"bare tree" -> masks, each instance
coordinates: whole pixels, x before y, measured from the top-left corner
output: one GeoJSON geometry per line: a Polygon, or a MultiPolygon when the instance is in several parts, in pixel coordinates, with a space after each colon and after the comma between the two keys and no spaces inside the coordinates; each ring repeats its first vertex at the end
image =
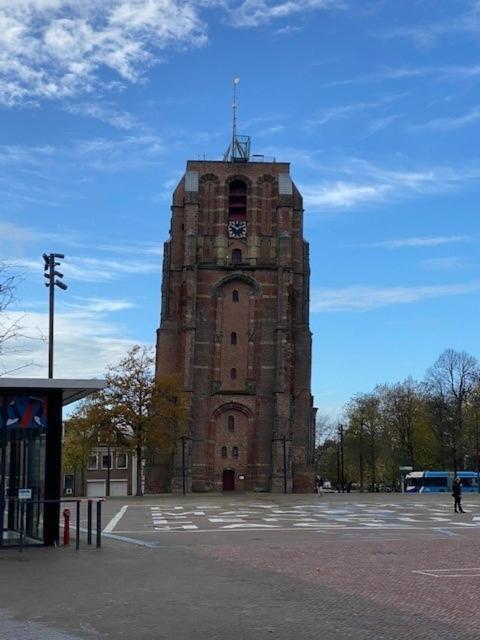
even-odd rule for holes
{"type": "Polygon", "coordinates": [[[436,406],[437,416],[442,416],[441,424],[436,424],[444,444],[450,449],[454,473],[464,466],[464,458],[465,436],[464,429],[466,410],[476,388],[480,374],[478,360],[464,351],[458,352],[452,349],[448,349],[442,353],[434,364],[427,372],[425,383],[430,397],[430,402],[436,406]]]}
{"type": "Polygon", "coordinates": [[[315,432],[315,438],[316,446],[318,446],[324,441],[329,438],[331,438],[336,428],[330,417],[327,415],[317,413],[316,419],[315,432]]]}
{"type": "MultiPolygon", "coordinates": [[[[13,269],[0,262],[0,358],[4,358],[5,354],[14,352],[16,350],[14,345],[22,336],[21,334],[22,328],[20,319],[14,320],[7,314],[8,307],[14,302],[16,290],[20,281],[20,277],[13,269]]],[[[0,360],[0,376],[17,370],[25,365],[8,370],[0,360]]]]}

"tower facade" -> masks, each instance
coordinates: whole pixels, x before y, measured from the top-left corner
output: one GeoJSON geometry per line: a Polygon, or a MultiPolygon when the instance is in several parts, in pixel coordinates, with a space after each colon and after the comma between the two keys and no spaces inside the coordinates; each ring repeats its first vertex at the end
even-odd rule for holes
{"type": "MultiPolygon", "coordinates": [[[[234,490],[283,491],[312,490],[311,462],[313,457],[315,411],[310,390],[311,372],[311,336],[309,328],[309,248],[303,237],[303,214],[302,197],[291,179],[289,163],[238,161],[234,157],[229,161],[188,161],[185,173],[173,194],[170,238],[164,246],[161,321],[157,336],[157,374],[181,374],[184,390],[189,398],[189,439],[179,443],[179,452],[168,469],[172,491],[180,490],[185,477],[187,490],[200,491],[234,490]]],[[[165,468],[153,461],[147,468],[146,491],[165,490],[165,468]]]]}

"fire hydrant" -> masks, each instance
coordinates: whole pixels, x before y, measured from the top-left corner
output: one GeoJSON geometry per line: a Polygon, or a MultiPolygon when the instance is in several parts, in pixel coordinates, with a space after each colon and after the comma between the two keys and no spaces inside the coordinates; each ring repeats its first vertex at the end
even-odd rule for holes
{"type": "Polygon", "coordinates": [[[64,529],[63,542],[64,546],[69,545],[70,543],[70,509],[66,508],[63,510],[64,524],[64,529]]]}

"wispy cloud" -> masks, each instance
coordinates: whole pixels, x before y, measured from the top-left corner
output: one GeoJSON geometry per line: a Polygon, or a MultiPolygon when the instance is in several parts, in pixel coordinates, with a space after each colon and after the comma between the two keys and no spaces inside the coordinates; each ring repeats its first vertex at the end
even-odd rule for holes
{"type": "MultiPolygon", "coordinates": [[[[23,253],[34,244],[46,241],[50,243],[61,243],[61,246],[71,250],[80,251],[93,251],[97,253],[117,254],[122,256],[122,260],[129,260],[131,256],[140,257],[154,257],[163,255],[163,242],[135,240],[116,242],[115,241],[98,243],[93,241],[75,229],[63,229],[60,235],[49,231],[44,231],[32,226],[20,225],[7,220],[0,220],[0,235],[4,246],[3,256],[14,260],[19,254],[23,253]]],[[[37,268],[37,262],[26,260],[23,265],[26,269],[32,267],[37,268]]]]}
{"type": "Polygon", "coordinates": [[[449,34],[461,33],[473,35],[477,35],[480,31],[480,3],[476,0],[469,0],[457,4],[465,11],[446,19],[432,22],[420,25],[414,25],[406,27],[399,27],[385,31],[381,35],[389,38],[396,37],[409,39],[418,45],[424,47],[433,45],[437,39],[449,34]]]}
{"type": "MultiPolygon", "coordinates": [[[[65,275],[66,280],[73,280],[85,282],[109,282],[130,275],[138,275],[158,272],[160,275],[161,267],[160,261],[133,260],[129,259],[116,260],[75,256],[68,256],[62,263],[62,271],[65,275]]],[[[8,261],[9,263],[16,267],[41,274],[43,265],[40,259],[36,260],[23,258],[19,258],[8,261]]]]}
{"type": "Polygon", "coordinates": [[[264,128],[259,130],[255,132],[255,137],[263,137],[277,134],[278,133],[282,133],[287,128],[283,125],[272,125],[274,126],[264,128]]]}
{"type": "Polygon", "coordinates": [[[472,282],[459,284],[407,287],[384,287],[362,286],[361,285],[335,289],[318,289],[312,292],[311,307],[312,312],[363,312],[394,305],[415,303],[435,298],[450,296],[466,295],[480,290],[480,282],[472,282]]]}
{"type": "Polygon", "coordinates": [[[367,124],[363,137],[368,137],[374,135],[387,128],[392,124],[399,119],[399,115],[394,114],[384,117],[373,119],[367,124]]]}
{"type": "Polygon", "coordinates": [[[165,151],[166,147],[164,142],[159,136],[148,134],[140,134],[138,135],[126,135],[120,138],[98,138],[79,141],[74,150],[78,155],[80,160],[96,170],[116,171],[128,168],[139,168],[158,163],[159,158],[165,151]]]}
{"type": "Polygon", "coordinates": [[[443,66],[405,67],[382,67],[377,71],[348,78],[332,81],[326,85],[330,87],[358,84],[380,83],[386,81],[393,81],[416,78],[423,78],[431,76],[444,80],[448,80],[452,81],[463,80],[480,76],[480,65],[445,65],[443,66]]]}
{"type": "Polygon", "coordinates": [[[467,235],[455,235],[453,236],[430,236],[403,238],[387,240],[366,245],[366,246],[374,248],[400,249],[405,248],[430,247],[435,247],[459,243],[471,242],[473,238],[467,235]]]}
{"type": "MultiPolygon", "coordinates": [[[[132,307],[131,303],[125,300],[105,299],[85,299],[69,305],[59,304],[55,319],[55,375],[59,377],[76,377],[81,378],[102,377],[108,364],[114,364],[124,357],[126,351],[137,342],[129,332],[129,328],[119,321],[114,314],[132,307]]],[[[18,340],[18,349],[12,343],[10,352],[2,356],[2,366],[7,370],[14,370],[19,368],[18,375],[46,376],[47,362],[47,345],[37,337],[48,333],[48,315],[34,311],[7,314],[10,320],[18,320],[22,327],[22,334],[28,338],[28,350],[24,348],[24,338],[18,340]]]]}
{"type": "Polygon", "coordinates": [[[317,184],[305,184],[300,187],[307,206],[314,208],[322,207],[349,208],[371,202],[383,201],[391,197],[405,197],[417,194],[428,194],[445,192],[457,188],[463,183],[480,178],[480,167],[472,166],[463,168],[441,167],[434,167],[412,170],[385,168],[359,158],[348,158],[340,162],[317,167],[323,174],[330,173],[342,178],[333,180],[324,180],[317,184]]]}
{"type": "Polygon", "coordinates": [[[471,264],[463,258],[458,256],[451,256],[449,257],[442,257],[426,259],[420,262],[420,267],[425,270],[430,271],[455,271],[467,269],[471,267],[471,264]]]}
{"type": "Polygon", "coordinates": [[[287,26],[277,29],[274,33],[275,36],[290,36],[302,30],[301,27],[292,25],[287,25],[287,26]]]}
{"type": "Polygon", "coordinates": [[[284,18],[297,14],[313,10],[328,9],[338,9],[343,7],[344,3],[339,0],[294,0],[286,0],[278,2],[273,2],[269,0],[243,0],[237,8],[230,9],[228,13],[230,22],[233,26],[242,27],[255,27],[269,22],[275,19],[284,18]]]}
{"type": "Polygon", "coordinates": [[[104,104],[92,102],[86,102],[82,103],[66,105],[65,110],[71,114],[96,119],[108,124],[112,127],[128,131],[141,128],[141,123],[133,114],[116,108],[110,104],[104,104]]]}
{"type": "Polygon", "coordinates": [[[306,186],[302,188],[303,197],[307,207],[320,207],[349,208],[362,203],[375,201],[383,199],[388,191],[392,188],[390,185],[365,185],[341,182],[336,182],[317,186],[306,186]]]}
{"type": "Polygon", "coordinates": [[[408,130],[415,132],[424,130],[427,131],[453,131],[478,121],[480,118],[480,107],[476,107],[461,115],[436,118],[424,123],[410,126],[408,130]]]}
{"type": "Polygon", "coordinates": [[[376,100],[333,106],[319,111],[316,117],[308,120],[305,125],[309,128],[324,125],[334,120],[343,120],[351,117],[358,112],[362,112],[383,107],[401,98],[404,94],[400,95],[385,96],[376,100]]]}

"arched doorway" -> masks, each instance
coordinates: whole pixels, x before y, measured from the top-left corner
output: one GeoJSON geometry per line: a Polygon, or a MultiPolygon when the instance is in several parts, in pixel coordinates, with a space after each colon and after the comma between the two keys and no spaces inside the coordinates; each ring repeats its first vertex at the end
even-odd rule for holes
{"type": "Polygon", "coordinates": [[[223,491],[234,491],[235,489],[235,474],[234,470],[230,469],[225,469],[223,472],[223,491]]]}

